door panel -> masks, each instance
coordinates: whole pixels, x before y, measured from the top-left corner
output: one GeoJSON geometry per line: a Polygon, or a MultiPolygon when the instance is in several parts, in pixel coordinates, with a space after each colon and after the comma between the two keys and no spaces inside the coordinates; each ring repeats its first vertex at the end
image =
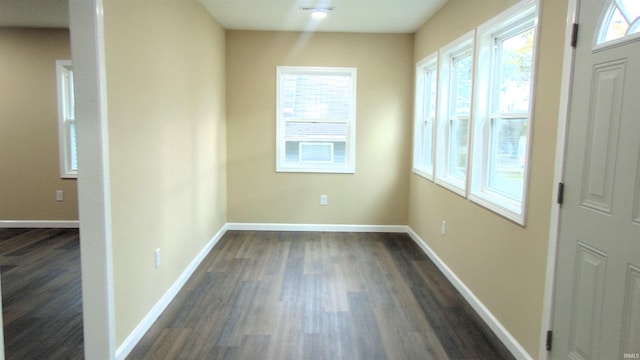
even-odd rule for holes
{"type": "Polygon", "coordinates": [[[606,255],[584,244],[578,243],[576,265],[574,290],[572,296],[572,302],[577,305],[573,307],[571,316],[572,330],[570,337],[570,355],[577,359],[597,359],[598,349],[597,340],[600,336],[602,313],[602,301],[604,293],[604,280],[606,264],[606,255]]]}
{"type": "Polygon", "coordinates": [[[624,308],[623,317],[625,323],[621,333],[622,333],[622,339],[621,348],[626,350],[624,351],[628,353],[640,353],[640,269],[633,266],[629,266],[627,278],[627,290],[625,296],[626,299],[624,308]]]}
{"type": "Polygon", "coordinates": [[[587,178],[583,180],[585,184],[582,205],[611,214],[613,187],[614,183],[613,178],[616,163],[618,138],[622,88],[625,74],[624,61],[604,64],[599,64],[594,67],[592,87],[591,91],[594,95],[591,110],[588,115],[589,133],[589,140],[586,151],[588,155],[585,159],[585,165],[587,178]]]}

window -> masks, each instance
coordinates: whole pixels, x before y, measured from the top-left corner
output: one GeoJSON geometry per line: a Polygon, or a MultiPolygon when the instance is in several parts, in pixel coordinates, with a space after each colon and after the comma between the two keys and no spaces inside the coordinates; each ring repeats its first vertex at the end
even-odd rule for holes
{"type": "Polygon", "coordinates": [[[640,34],[640,2],[637,0],[612,0],[608,10],[605,14],[605,17],[598,35],[597,43],[599,44],[626,37],[635,34],[640,34]]]}
{"type": "Polygon", "coordinates": [[[77,162],[77,154],[76,133],[75,114],[74,91],[72,63],[67,60],[56,60],[58,112],[59,145],[60,167],[60,176],[63,178],[76,178],[78,169],[77,162]]]}
{"type": "Polygon", "coordinates": [[[440,51],[440,73],[437,128],[438,137],[437,146],[437,164],[435,182],[440,184],[463,196],[466,196],[466,187],[468,152],[468,139],[471,110],[473,52],[473,39],[474,33],[470,32],[447,46],[440,51]]]}
{"type": "Polygon", "coordinates": [[[528,143],[530,130],[532,86],[533,79],[535,36],[536,10],[535,2],[530,1],[514,7],[477,29],[477,58],[473,137],[473,159],[471,175],[471,188],[469,198],[519,223],[524,224],[524,200],[526,177],[528,170],[528,143]]]}
{"type": "Polygon", "coordinates": [[[414,125],[414,151],[413,168],[414,172],[428,179],[433,180],[434,158],[434,134],[436,115],[437,83],[437,53],[434,53],[417,64],[416,69],[416,83],[414,125]]]}
{"type": "Polygon", "coordinates": [[[356,103],[356,68],[304,67],[277,67],[277,159],[276,170],[280,172],[310,172],[355,173],[355,125],[356,103]]]}

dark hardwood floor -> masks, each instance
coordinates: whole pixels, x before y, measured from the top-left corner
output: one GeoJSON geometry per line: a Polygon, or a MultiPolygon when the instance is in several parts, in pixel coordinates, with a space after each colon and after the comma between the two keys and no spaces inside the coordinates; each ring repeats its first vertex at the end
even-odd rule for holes
{"type": "Polygon", "coordinates": [[[229,231],[206,258],[175,299],[129,355],[129,359],[448,359],[508,359],[512,357],[415,243],[406,234],[265,232],[229,231]]]}
{"type": "MultiPolygon", "coordinates": [[[[508,359],[512,357],[431,262],[407,235],[374,233],[324,233],[228,231],[206,258],[172,303],[129,355],[129,359],[435,359],[508,359]]],[[[0,229],[0,255],[6,359],[83,359],[81,284],[78,229],[0,229]]]]}
{"type": "Polygon", "coordinates": [[[83,359],[83,336],[79,238],[78,229],[8,229],[0,228],[0,264],[5,345],[5,359],[83,359]]]}

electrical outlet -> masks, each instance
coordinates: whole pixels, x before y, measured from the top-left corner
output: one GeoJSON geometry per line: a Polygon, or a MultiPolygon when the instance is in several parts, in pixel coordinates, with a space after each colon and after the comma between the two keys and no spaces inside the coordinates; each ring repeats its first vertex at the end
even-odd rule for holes
{"type": "Polygon", "coordinates": [[[324,206],[328,205],[328,196],[326,195],[320,195],[320,205],[324,206]]]}
{"type": "Polygon", "coordinates": [[[154,253],[155,267],[157,270],[160,266],[160,250],[161,249],[157,248],[154,253]]]}
{"type": "Polygon", "coordinates": [[[446,234],[446,221],[443,220],[442,222],[441,229],[441,234],[444,235],[446,234]]]}
{"type": "Polygon", "coordinates": [[[62,190],[57,190],[55,193],[56,201],[60,202],[64,201],[64,194],[62,190]]]}

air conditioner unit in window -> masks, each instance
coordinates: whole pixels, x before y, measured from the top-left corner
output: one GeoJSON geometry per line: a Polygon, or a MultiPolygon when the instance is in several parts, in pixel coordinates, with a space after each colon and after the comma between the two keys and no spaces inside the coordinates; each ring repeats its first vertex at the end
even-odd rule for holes
{"type": "Polygon", "coordinates": [[[334,144],[329,142],[299,142],[299,163],[334,163],[334,144]]]}

